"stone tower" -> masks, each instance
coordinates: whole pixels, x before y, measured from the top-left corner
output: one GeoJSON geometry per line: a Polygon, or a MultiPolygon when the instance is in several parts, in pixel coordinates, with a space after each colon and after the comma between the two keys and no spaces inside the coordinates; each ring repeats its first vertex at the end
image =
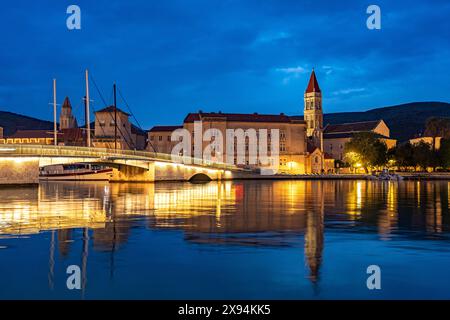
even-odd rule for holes
{"type": "Polygon", "coordinates": [[[60,117],[60,129],[67,129],[76,128],[78,127],[76,118],[73,116],[72,111],[72,107],[70,101],[68,97],[66,97],[62,106],[60,117]]]}
{"type": "Polygon", "coordinates": [[[322,96],[321,91],[313,68],[310,78],[309,82],[304,95],[304,120],[306,121],[307,131],[307,137],[311,139],[313,144],[321,149],[322,149],[323,114],[322,105],[322,96]]]}

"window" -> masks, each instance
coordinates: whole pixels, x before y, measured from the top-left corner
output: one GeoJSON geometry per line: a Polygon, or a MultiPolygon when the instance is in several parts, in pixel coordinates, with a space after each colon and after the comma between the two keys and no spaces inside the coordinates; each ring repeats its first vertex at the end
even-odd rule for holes
{"type": "Polygon", "coordinates": [[[104,127],[105,125],[105,121],[103,120],[101,120],[99,121],[100,127],[104,127]]]}
{"type": "Polygon", "coordinates": [[[164,137],[160,136],[159,137],[159,141],[162,141],[162,138],[164,137]]]}
{"type": "Polygon", "coordinates": [[[171,136],[169,134],[167,137],[167,141],[171,142],[169,141],[171,141],[171,136]]]}
{"type": "Polygon", "coordinates": [[[150,140],[153,141],[154,140],[154,136],[150,136],[150,140]]]}

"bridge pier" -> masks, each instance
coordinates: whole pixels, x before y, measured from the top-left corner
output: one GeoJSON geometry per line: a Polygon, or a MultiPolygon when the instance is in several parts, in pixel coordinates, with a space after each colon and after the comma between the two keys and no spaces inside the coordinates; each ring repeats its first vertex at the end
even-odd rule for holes
{"type": "Polygon", "coordinates": [[[39,158],[27,158],[19,157],[15,158],[11,157],[9,158],[0,158],[0,185],[14,185],[35,184],[39,183],[39,158]]]}

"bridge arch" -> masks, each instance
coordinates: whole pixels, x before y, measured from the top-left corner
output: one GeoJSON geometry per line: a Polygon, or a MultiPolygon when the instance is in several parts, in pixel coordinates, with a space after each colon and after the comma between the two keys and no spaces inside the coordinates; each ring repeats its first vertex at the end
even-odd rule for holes
{"type": "Polygon", "coordinates": [[[209,182],[213,180],[208,174],[201,172],[197,173],[196,173],[189,178],[188,181],[194,183],[200,183],[209,182]]]}

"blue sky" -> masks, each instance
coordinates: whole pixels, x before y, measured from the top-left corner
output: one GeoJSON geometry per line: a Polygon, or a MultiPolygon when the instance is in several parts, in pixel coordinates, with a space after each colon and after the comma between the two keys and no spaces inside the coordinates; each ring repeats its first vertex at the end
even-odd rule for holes
{"type": "MultiPolygon", "coordinates": [[[[84,69],[88,68],[108,103],[112,103],[112,84],[115,80],[140,123],[145,129],[157,124],[179,124],[187,113],[199,110],[207,111],[303,114],[303,95],[311,69],[315,68],[323,94],[325,112],[353,111],[414,101],[450,101],[450,4],[449,0],[419,1],[365,1],[247,0],[121,1],[113,0],[79,1],[44,0],[34,1],[15,0],[1,5],[0,20],[2,39],[0,54],[0,109],[52,120],[52,108],[48,104],[52,99],[51,78],[57,77],[59,104],[66,95],[71,98],[77,117],[82,118],[82,97],[84,93],[84,69]],[[366,9],[372,3],[381,7],[382,30],[367,30],[366,25],[366,9]],[[66,26],[66,9],[71,3],[81,7],[81,30],[68,30],[66,26]]],[[[94,109],[104,107],[100,95],[90,86],[94,109]]],[[[119,107],[126,108],[119,99],[119,107]]]]}

